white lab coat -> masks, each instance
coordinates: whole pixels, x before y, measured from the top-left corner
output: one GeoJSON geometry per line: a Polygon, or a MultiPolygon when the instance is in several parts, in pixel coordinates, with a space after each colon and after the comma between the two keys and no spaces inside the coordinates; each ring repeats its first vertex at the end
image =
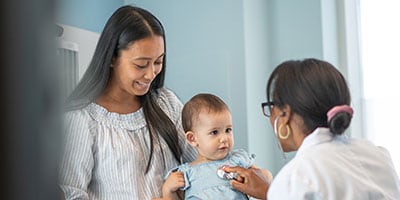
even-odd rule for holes
{"type": "Polygon", "coordinates": [[[384,148],[378,147],[366,140],[356,139],[352,139],[346,136],[334,136],[330,133],[328,128],[317,128],[313,133],[306,137],[294,158],[286,165],[280,171],[272,182],[267,195],[268,200],[297,200],[304,199],[339,200],[400,199],[400,182],[395,170],[389,154],[384,148]]]}

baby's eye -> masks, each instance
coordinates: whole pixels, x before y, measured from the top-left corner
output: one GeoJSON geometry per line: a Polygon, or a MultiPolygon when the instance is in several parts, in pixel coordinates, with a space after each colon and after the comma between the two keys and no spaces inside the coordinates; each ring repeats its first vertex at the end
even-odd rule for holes
{"type": "Polygon", "coordinates": [[[218,134],[218,130],[214,130],[210,132],[211,135],[215,135],[218,134]]]}
{"type": "Polygon", "coordinates": [[[228,128],[224,131],[227,133],[231,133],[233,131],[232,128],[228,128]]]}

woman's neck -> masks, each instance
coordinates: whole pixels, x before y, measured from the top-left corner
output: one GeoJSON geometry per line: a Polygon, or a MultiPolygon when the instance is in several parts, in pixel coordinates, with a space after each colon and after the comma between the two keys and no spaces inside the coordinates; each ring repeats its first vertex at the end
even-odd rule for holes
{"type": "Polygon", "coordinates": [[[96,100],[96,103],[107,109],[109,112],[113,112],[121,114],[125,114],[132,113],[140,109],[141,105],[139,97],[136,96],[126,95],[123,94],[105,90],[96,100]]]}

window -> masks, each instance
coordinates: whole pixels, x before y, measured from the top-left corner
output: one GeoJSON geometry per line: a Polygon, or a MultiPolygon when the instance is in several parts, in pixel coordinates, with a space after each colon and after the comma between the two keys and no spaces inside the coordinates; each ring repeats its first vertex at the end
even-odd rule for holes
{"type": "Polygon", "coordinates": [[[389,150],[398,174],[400,171],[400,147],[399,142],[400,130],[398,126],[400,118],[400,29],[399,21],[400,17],[400,1],[396,0],[382,0],[378,1],[359,1],[360,14],[361,56],[363,84],[364,121],[364,129],[367,137],[377,145],[382,146],[389,150]]]}

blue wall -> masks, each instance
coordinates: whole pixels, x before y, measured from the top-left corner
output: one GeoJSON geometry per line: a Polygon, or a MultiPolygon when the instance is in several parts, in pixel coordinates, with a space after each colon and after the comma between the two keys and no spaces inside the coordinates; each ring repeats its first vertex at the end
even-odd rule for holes
{"type": "Polygon", "coordinates": [[[100,33],[102,30],[107,20],[115,10],[119,7],[124,4],[124,0],[57,0],[56,11],[57,22],[68,25],[77,27],[88,30],[94,32],[100,33]]]}

